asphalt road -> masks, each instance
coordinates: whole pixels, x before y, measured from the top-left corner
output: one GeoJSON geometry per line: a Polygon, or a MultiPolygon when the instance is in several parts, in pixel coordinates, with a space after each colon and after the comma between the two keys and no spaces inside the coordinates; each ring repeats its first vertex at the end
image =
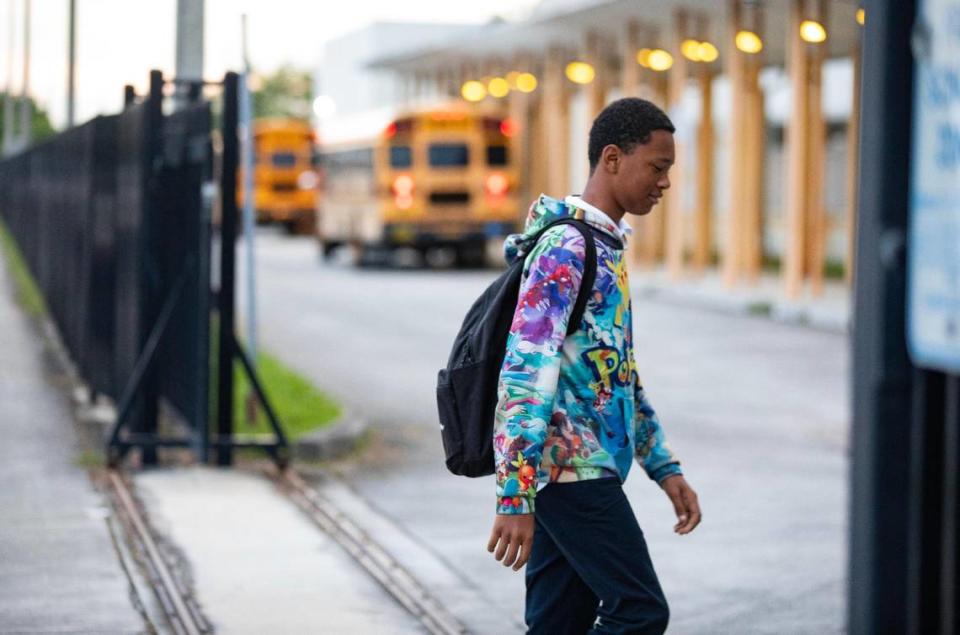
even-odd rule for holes
{"type": "MultiPolygon", "coordinates": [[[[735,316],[635,299],[634,312],[638,366],[649,396],[704,508],[704,522],[693,534],[680,538],[670,531],[675,521],[668,500],[638,468],[632,471],[625,489],[643,528],[672,611],[670,633],[835,633],[844,631],[847,542],[849,363],[846,337],[757,318],[735,316]]],[[[458,573],[480,603],[522,629],[523,579],[495,563],[484,549],[494,509],[494,487],[491,479],[469,480],[448,475],[443,465],[435,412],[434,385],[464,312],[496,272],[355,270],[345,263],[321,264],[313,241],[261,230],[257,239],[260,343],[368,420],[378,436],[370,452],[344,474],[349,487],[458,573]]]]}

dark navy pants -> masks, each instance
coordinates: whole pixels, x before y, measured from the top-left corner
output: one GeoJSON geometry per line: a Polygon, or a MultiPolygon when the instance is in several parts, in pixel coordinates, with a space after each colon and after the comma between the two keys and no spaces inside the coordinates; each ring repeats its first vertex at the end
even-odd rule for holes
{"type": "Polygon", "coordinates": [[[535,534],[531,556],[526,566],[526,622],[529,634],[662,634],[666,629],[669,617],[668,606],[652,564],[642,532],[617,478],[602,478],[593,480],[548,484],[536,495],[535,534]]]}

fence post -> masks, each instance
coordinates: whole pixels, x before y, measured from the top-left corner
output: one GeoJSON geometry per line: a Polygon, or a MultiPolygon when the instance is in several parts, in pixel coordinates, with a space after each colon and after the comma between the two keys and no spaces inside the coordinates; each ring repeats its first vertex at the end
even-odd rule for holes
{"type": "MultiPolygon", "coordinates": [[[[238,136],[238,73],[228,71],[224,80],[222,127],[223,148],[221,174],[221,238],[220,285],[217,300],[219,311],[218,381],[218,441],[226,441],[232,437],[233,411],[233,387],[235,276],[235,246],[237,211],[237,170],[239,157],[238,136]]],[[[217,444],[217,465],[226,466],[232,464],[232,447],[228,444],[217,444]]]]}

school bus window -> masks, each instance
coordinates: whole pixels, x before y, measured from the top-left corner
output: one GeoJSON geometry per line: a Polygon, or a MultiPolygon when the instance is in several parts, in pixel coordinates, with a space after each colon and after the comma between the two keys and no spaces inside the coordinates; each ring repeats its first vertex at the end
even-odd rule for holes
{"type": "Polygon", "coordinates": [[[428,150],[429,163],[431,167],[452,167],[467,166],[469,163],[469,150],[467,144],[431,144],[428,150]]]}
{"type": "Polygon", "coordinates": [[[506,146],[498,145],[492,145],[487,147],[487,164],[490,166],[504,166],[508,164],[508,151],[506,146]]]}
{"type": "Polygon", "coordinates": [[[412,152],[410,146],[390,146],[390,166],[393,168],[409,168],[412,164],[412,152]]]}
{"type": "Polygon", "coordinates": [[[274,167],[283,168],[295,167],[297,161],[295,153],[279,152],[272,155],[272,162],[274,167]]]}

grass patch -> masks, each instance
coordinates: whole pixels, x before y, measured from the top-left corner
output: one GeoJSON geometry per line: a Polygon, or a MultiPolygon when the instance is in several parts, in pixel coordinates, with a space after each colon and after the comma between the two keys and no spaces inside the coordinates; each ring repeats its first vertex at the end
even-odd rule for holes
{"type": "MultiPolygon", "coordinates": [[[[289,367],[270,353],[260,350],[257,367],[259,379],[288,439],[293,441],[310,432],[330,424],[341,415],[341,406],[317,388],[312,382],[289,367]]],[[[239,434],[272,434],[272,430],[265,412],[257,401],[257,416],[253,422],[247,422],[247,409],[248,399],[253,399],[252,387],[240,362],[236,359],[233,370],[233,432],[239,434]]],[[[209,418],[211,430],[215,431],[217,424],[217,396],[218,366],[217,349],[219,338],[219,319],[215,316],[211,319],[210,340],[210,399],[209,418]]]]}
{"type": "MultiPolygon", "coordinates": [[[[832,280],[842,280],[845,276],[845,266],[842,261],[829,260],[824,263],[823,271],[825,279],[832,280]]],[[[776,255],[768,254],[763,257],[763,270],[772,273],[779,273],[782,268],[782,262],[780,256],[776,255]]]]}
{"type": "MultiPolygon", "coordinates": [[[[341,411],[339,405],[320,391],[307,379],[284,364],[274,356],[261,351],[258,356],[258,371],[261,384],[285,432],[292,441],[307,433],[330,424],[339,416],[341,411]]],[[[271,433],[272,429],[263,409],[258,407],[256,420],[252,424],[246,421],[246,408],[248,396],[253,391],[241,363],[234,363],[234,431],[238,433],[271,433]]]]}
{"type": "Polygon", "coordinates": [[[46,314],[46,304],[26,264],[18,245],[4,222],[0,221],[0,243],[9,272],[14,282],[15,290],[15,299],[24,311],[32,318],[36,319],[46,314]]]}
{"type": "Polygon", "coordinates": [[[767,317],[771,315],[773,307],[769,302],[761,301],[751,302],[747,307],[747,311],[749,315],[767,317]]]}

